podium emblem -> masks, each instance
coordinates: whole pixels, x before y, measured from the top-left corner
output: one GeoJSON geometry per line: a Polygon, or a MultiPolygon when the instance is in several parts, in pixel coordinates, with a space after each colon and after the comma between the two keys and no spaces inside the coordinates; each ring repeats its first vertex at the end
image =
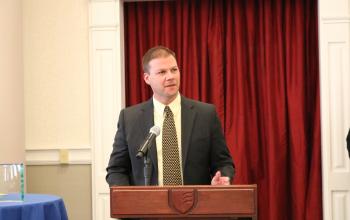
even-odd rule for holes
{"type": "Polygon", "coordinates": [[[169,192],[169,206],[174,210],[182,214],[185,214],[192,210],[195,206],[197,201],[197,191],[194,189],[170,189],[169,192]]]}

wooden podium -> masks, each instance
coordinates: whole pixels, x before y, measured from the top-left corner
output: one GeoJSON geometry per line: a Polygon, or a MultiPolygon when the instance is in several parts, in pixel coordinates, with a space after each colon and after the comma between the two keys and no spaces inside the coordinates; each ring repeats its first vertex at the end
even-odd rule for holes
{"type": "Polygon", "coordinates": [[[128,218],[155,219],[159,220],[166,219],[178,220],[191,218],[200,220],[209,219],[241,219],[239,218],[257,219],[257,185],[241,185],[219,186],[200,186],[194,185],[192,186],[158,187],[154,186],[118,186],[110,188],[110,206],[112,218],[128,218]]]}

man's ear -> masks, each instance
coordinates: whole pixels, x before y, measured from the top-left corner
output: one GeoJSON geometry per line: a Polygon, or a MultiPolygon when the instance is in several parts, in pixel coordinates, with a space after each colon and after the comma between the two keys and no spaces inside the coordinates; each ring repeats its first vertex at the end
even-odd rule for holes
{"type": "Polygon", "coordinates": [[[149,85],[150,84],[149,81],[150,74],[145,72],[144,75],[144,79],[145,83],[149,85]]]}

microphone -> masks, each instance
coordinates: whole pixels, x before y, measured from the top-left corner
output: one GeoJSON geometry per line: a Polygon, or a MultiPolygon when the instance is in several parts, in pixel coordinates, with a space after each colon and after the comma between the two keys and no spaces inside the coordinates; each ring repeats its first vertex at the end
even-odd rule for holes
{"type": "Polygon", "coordinates": [[[140,146],[136,156],[136,158],[140,158],[144,157],[145,154],[155,138],[160,134],[160,127],[158,126],[154,126],[150,129],[149,133],[146,138],[142,145],[140,146]]]}

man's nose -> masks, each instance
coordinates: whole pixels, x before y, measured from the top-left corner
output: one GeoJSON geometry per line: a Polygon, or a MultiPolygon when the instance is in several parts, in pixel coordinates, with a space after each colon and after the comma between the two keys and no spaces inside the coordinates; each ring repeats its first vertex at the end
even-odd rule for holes
{"type": "Polygon", "coordinates": [[[166,73],[166,79],[173,79],[174,77],[174,75],[171,70],[167,70],[166,73]]]}

